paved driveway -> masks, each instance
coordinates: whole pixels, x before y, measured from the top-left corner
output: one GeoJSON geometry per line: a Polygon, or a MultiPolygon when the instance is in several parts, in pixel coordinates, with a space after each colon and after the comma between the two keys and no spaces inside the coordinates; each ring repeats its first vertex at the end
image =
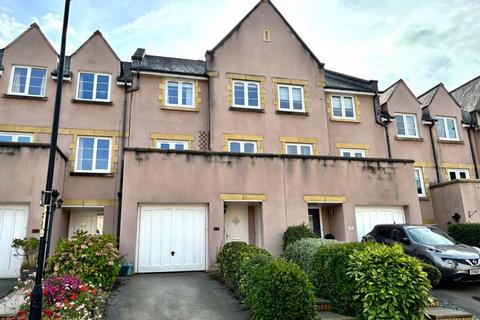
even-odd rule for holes
{"type": "Polygon", "coordinates": [[[191,273],[171,273],[138,275],[128,278],[123,286],[113,294],[108,304],[107,319],[113,320],[140,319],[186,320],[244,320],[249,319],[249,315],[244,306],[238,303],[224,287],[207,273],[199,272],[191,273]]]}
{"type": "Polygon", "coordinates": [[[441,300],[445,301],[477,316],[480,317],[480,283],[453,283],[443,285],[439,288],[433,290],[432,294],[441,300]]]}
{"type": "Polygon", "coordinates": [[[0,298],[1,298],[9,294],[14,288],[17,284],[17,279],[0,279],[0,298]]]}

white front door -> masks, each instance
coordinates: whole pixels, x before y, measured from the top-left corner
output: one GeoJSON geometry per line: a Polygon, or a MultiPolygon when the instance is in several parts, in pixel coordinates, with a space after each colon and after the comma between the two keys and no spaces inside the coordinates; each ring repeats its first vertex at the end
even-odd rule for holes
{"type": "Polygon", "coordinates": [[[26,235],[27,220],[28,212],[28,206],[10,205],[4,205],[0,204],[0,278],[14,278],[18,277],[23,258],[22,256],[18,256],[13,248],[11,248],[12,240],[18,238],[24,238],[26,235]]]}
{"type": "Polygon", "coordinates": [[[69,239],[73,236],[75,232],[79,231],[83,231],[92,234],[97,234],[97,212],[79,212],[73,211],[70,213],[69,234],[69,239]]]}
{"type": "Polygon", "coordinates": [[[228,206],[225,216],[225,243],[236,241],[241,241],[249,244],[248,214],[248,206],[228,206]]]}
{"type": "Polygon", "coordinates": [[[139,218],[138,239],[138,253],[137,268],[138,272],[163,272],[186,271],[200,271],[206,269],[206,209],[204,206],[182,205],[142,205],[140,208],[139,218]]]}
{"type": "Polygon", "coordinates": [[[357,240],[361,241],[363,236],[372,231],[375,226],[379,224],[405,224],[405,216],[404,212],[403,207],[355,207],[356,218],[357,240]]]}

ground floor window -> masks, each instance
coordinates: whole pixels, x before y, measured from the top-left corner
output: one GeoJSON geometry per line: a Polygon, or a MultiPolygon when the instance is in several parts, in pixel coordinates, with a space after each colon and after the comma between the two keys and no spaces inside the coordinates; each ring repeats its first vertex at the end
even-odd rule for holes
{"type": "Polygon", "coordinates": [[[228,141],[229,152],[240,153],[256,153],[257,151],[257,142],[253,141],[232,140],[228,141]]]}
{"type": "Polygon", "coordinates": [[[366,156],[366,154],[365,150],[357,149],[341,149],[340,152],[341,156],[343,157],[362,158],[366,156]]]}
{"type": "Polygon", "coordinates": [[[0,132],[0,142],[21,142],[25,143],[32,142],[33,140],[33,136],[32,134],[22,133],[4,132],[0,132]]]}
{"type": "Polygon", "coordinates": [[[302,144],[286,143],[286,153],[290,155],[312,155],[313,153],[313,146],[310,144],[302,144]]]}
{"type": "Polygon", "coordinates": [[[422,168],[415,168],[415,179],[417,191],[417,193],[420,197],[424,197],[426,196],[426,192],[424,182],[422,168]]]}
{"type": "Polygon", "coordinates": [[[182,141],[164,140],[157,140],[156,144],[157,148],[164,150],[188,150],[188,142],[186,141],[182,141]]]}
{"type": "Polygon", "coordinates": [[[451,180],[462,179],[469,179],[469,173],[468,169],[449,169],[447,170],[450,181],[451,180]]]}

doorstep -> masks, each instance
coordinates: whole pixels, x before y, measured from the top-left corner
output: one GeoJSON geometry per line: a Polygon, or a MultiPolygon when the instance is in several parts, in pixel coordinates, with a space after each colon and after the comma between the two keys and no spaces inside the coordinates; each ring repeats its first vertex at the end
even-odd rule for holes
{"type": "Polygon", "coordinates": [[[16,315],[21,305],[25,300],[25,296],[22,290],[19,289],[11,293],[7,296],[0,300],[0,320],[4,319],[8,319],[11,317],[16,315]]]}

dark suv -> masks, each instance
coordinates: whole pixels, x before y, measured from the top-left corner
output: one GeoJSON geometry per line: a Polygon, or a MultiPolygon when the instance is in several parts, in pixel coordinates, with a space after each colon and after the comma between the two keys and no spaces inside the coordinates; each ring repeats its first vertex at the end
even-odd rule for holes
{"type": "Polygon", "coordinates": [[[394,224],[392,225],[378,225],[369,233],[363,237],[362,241],[373,241],[383,243],[389,245],[395,243],[400,243],[407,254],[416,257],[425,262],[436,266],[441,271],[443,280],[464,281],[480,281],[480,249],[478,248],[458,243],[442,231],[436,227],[424,225],[418,225],[394,224]]]}

